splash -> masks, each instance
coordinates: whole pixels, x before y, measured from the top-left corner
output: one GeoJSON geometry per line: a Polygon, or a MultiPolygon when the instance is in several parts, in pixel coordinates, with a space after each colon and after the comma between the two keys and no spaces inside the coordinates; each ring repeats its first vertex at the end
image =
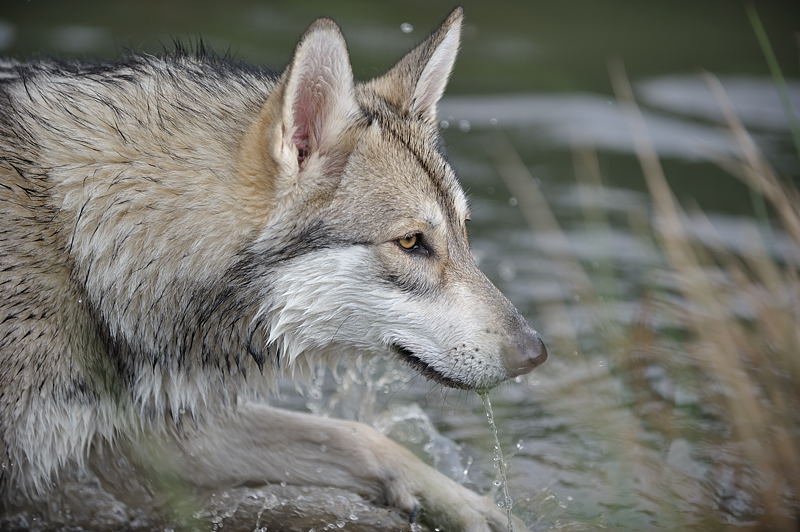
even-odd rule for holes
{"type": "Polygon", "coordinates": [[[498,506],[506,510],[507,518],[507,528],[509,532],[513,532],[512,511],[513,501],[509,493],[508,485],[507,464],[504,458],[498,435],[498,431],[494,419],[493,409],[487,391],[477,392],[481,398],[491,430],[494,440],[493,461],[498,478],[495,482],[495,486],[502,490],[502,501],[498,502],[498,506]]]}

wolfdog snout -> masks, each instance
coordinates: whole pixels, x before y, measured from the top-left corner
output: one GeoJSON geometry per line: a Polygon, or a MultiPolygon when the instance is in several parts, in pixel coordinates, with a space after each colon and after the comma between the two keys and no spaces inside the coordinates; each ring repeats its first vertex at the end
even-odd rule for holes
{"type": "Polygon", "coordinates": [[[545,345],[538,333],[526,326],[515,332],[509,341],[503,346],[502,353],[503,363],[509,377],[515,377],[529,372],[544,362],[548,356],[547,350],[545,345]]]}

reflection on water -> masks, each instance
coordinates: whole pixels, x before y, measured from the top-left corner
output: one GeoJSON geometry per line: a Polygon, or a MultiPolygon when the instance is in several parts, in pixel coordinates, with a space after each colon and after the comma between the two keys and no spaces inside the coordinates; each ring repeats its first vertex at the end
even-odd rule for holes
{"type": "MultiPolygon", "coordinates": [[[[662,7],[658,14],[624,3],[625,17],[593,20],[590,8],[559,8],[553,3],[502,10],[468,6],[466,39],[454,80],[455,92],[441,103],[448,153],[472,198],[472,244],[480,265],[550,342],[552,356],[545,366],[491,392],[502,447],[507,452],[515,512],[534,530],[557,530],[748,527],[756,523],[763,509],[754,492],[754,467],[742,460],[741,442],[732,438],[731,422],[708,396],[710,387],[695,364],[705,351],[689,351],[681,316],[688,309],[677,294],[683,279],[674,273],[654,236],[663,228],[635,160],[630,127],[608,89],[605,61],[614,54],[630,60],[649,135],[666,168],[672,187],[690,209],[681,214],[687,240],[734,261],[765,256],[780,265],[800,266],[798,242],[776,227],[774,213],[755,214],[753,195],[710,162],[740,153],[703,78],[690,74],[700,53],[708,70],[723,69],[722,85],[761,149],[787,174],[797,176],[800,166],[787,141],[787,115],[757,53],[746,55],[741,33],[749,30],[733,15],[716,17],[693,34],[682,13],[662,7]],[[513,196],[500,179],[498,143],[511,143],[536,181],[534,190],[553,211],[557,225],[531,227],[520,210],[526,199],[513,196]],[[644,319],[657,340],[652,352],[632,353],[626,330],[644,319]],[[668,55],[658,37],[662,19],[672,22],[668,55]],[[686,42],[672,43],[679,21],[687,32],[686,42]],[[741,66],[729,64],[737,54],[743,57],[741,66]]],[[[258,4],[218,12],[213,4],[176,14],[167,6],[156,8],[163,17],[121,15],[110,7],[92,16],[63,12],[53,3],[50,19],[34,9],[19,9],[0,20],[0,50],[24,54],[42,50],[56,54],[117,55],[119,48],[143,42],[154,49],[174,35],[203,35],[251,60],[282,65],[305,24],[316,15],[329,14],[342,21],[361,77],[373,76],[413,43],[447,11],[438,6],[392,15],[343,4],[340,9],[308,5],[285,9],[258,4]]],[[[403,443],[448,476],[486,493],[494,480],[492,443],[480,402],[473,394],[441,389],[390,363],[375,363],[333,379],[328,377],[302,396],[287,386],[280,401],[289,406],[366,421],[403,443]]],[[[762,310],[748,290],[738,290],[723,263],[707,263],[702,275],[726,296],[731,315],[753,320],[762,310]]],[[[237,502],[271,511],[300,494],[271,492],[252,499],[253,493],[235,495],[237,502]]],[[[777,305],[799,307],[797,285],[786,286],[777,305]]],[[[791,103],[800,111],[800,82],[789,82],[791,103]]],[[[330,523],[351,521],[335,508],[330,523]]],[[[209,515],[226,515],[230,508],[221,503],[209,515]]]]}
{"type": "MultiPolygon", "coordinates": [[[[505,94],[499,95],[461,96],[445,98],[440,113],[448,125],[467,120],[472,127],[485,128],[504,127],[519,128],[534,135],[537,142],[550,144],[565,150],[582,146],[633,153],[635,148],[631,130],[618,103],[608,96],[589,94],[505,94]]],[[[659,111],[646,111],[644,115],[650,137],[660,156],[693,159],[715,158],[737,154],[737,148],[725,124],[721,107],[703,78],[698,76],[670,76],[644,81],[637,86],[644,102],[672,113],[710,120],[708,125],[659,111]]],[[[746,126],[788,133],[790,123],[774,82],[765,78],[730,78],[722,82],[734,110],[746,126]]],[[[790,100],[794,108],[800,111],[800,83],[790,83],[788,87],[790,100]]],[[[753,134],[762,149],[768,149],[767,141],[753,134]]]]}
{"type": "MultiPolygon", "coordinates": [[[[611,97],[586,94],[560,94],[556,95],[505,95],[469,97],[465,96],[444,99],[441,110],[443,116],[450,120],[468,120],[473,127],[489,127],[499,124],[505,127],[523,128],[527,134],[533,134],[538,141],[552,143],[561,148],[587,146],[630,153],[635,149],[631,130],[616,102],[611,97]]],[[[715,126],[701,125],[654,113],[646,113],[647,127],[659,152],[663,155],[695,159],[724,154],[729,155],[735,152],[735,148],[724,130],[715,126]]]]}
{"type": "MultiPolygon", "coordinates": [[[[668,76],[644,81],[638,84],[639,93],[645,103],[683,115],[696,117],[724,124],[724,119],[719,105],[702,76],[668,76]]],[[[789,131],[790,122],[774,81],[766,78],[744,77],[734,77],[721,80],[726,92],[739,119],[750,128],[764,129],[785,132],[789,131]]],[[[787,88],[790,102],[796,115],[800,112],[800,83],[789,83],[787,88]]]]}

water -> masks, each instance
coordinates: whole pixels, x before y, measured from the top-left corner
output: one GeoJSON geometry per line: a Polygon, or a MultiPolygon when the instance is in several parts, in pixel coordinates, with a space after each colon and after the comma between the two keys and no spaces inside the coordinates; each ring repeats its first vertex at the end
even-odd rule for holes
{"type": "MultiPolygon", "coordinates": [[[[778,529],[763,520],[764,510],[787,496],[762,490],[760,477],[772,474],[768,463],[750,460],[747,452],[788,424],[776,423],[757,441],[741,440],[748,428],[731,406],[749,395],[705,372],[711,348],[688,334],[683,318],[698,307],[684,303],[680,288],[685,279],[675,271],[658,240],[665,219],[656,210],[637,160],[629,125],[610,87],[608,59],[623,59],[641,105],[648,131],[676,196],[685,204],[686,239],[709,252],[726,253],[724,260],[702,264],[701,273],[724,299],[730,315],[743,319],[776,318],[737,339],[757,338],[772,350],[782,346],[778,332],[796,325],[800,298],[796,285],[786,284],[782,290],[744,286],[724,268],[733,261],[747,271],[765,271],[761,247],[780,265],[800,266],[800,250],[768,209],[765,217],[752,193],[717,165],[733,162],[741,153],[706,82],[694,73],[703,69],[719,76],[744,124],[786,181],[798,181],[800,166],[787,130],[788,121],[741,7],[722,0],[677,4],[610,2],[465,3],[466,24],[461,52],[439,118],[448,155],[471,198],[471,244],[483,270],[545,337],[552,358],[531,375],[492,390],[499,448],[510,449],[506,484],[514,495],[514,512],[531,530],[778,529]]],[[[316,15],[331,15],[343,25],[357,77],[363,80],[381,72],[441,20],[452,6],[430,3],[413,5],[303,2],[278,7],[259,2],[226,3],[203,1],[191,4],[165,3],[17,2],[0,11],[0,53],[116,57],[126,48],[156,50],[174,37],[192,39],[199,35],[218,49],[257,64],[284,66],[299,34],[316,15]]],[[[287,406],[372,423],[452,478],[484,494],[490,492],[496,476],[493,445],[487,445],[485,410],[474,394],[442,389],[389,364],[335,382],[327,376],[316,394],[297,397],[287,385],[283,400],[287,406]]],[[[794,109],[800,108],[796,40],[798,5],[764,2],[757,4],[789,84],[794,109]]],[[[758,398],[767,406],[774,391],[794,379],[771,358],[755,359],[739,372],[752,377],[772,372],[779,380],[758,398]]],[[[342,494],[303,494],[276,486],[260,525],[280,511],[279,502],[306,495],[318,508],[342,494]]],[[[352,501],[335,508],[315,529],[348,520],[352,501]]],[[[230,530],[246,511],[241,508],[223,523],[230,530]]],[[[699,311],[711,331],[721,324],[699,311]]],[[[763,408],[765,420],[782,408],[763,408]]],[[[369,510],[362,511],[358,523],[369,522],[369,510]]],[[[255,516],[265,498],[252,502],[255,516]]]]}
{"type": "Polygon", "coordinates": [[[507,516],[507,527],[509,532],[513,532],[513,523],[512,518],[513,500],[509,494],[507,464],[504,458],[502,449],[498,435],[498,430],[494,419],[494,415],[487,390],[478,393],[483,403],[491,432],[494,439],[494,455],[493,459],[497,472],[498,479],[495,484],[499,483],[499,487],[502,492],[502,501],[501,508],[505,509],[507,516]]]}

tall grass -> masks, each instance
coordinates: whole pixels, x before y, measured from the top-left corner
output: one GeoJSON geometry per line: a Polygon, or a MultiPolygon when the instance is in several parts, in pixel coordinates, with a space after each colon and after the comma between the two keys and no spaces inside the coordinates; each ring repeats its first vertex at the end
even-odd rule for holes
{"type": "MultiPolygon", "coordinates": [[[[757,228],[753,227],[752,242],[755,252],[745,257],[709,249],[692,241],[687,235],[685,210],[675,199],[647,134],[643,120],[621,66],[614,65],[612,74],[615,90],[627,113],[637,142],[637,153],[658,218],[663,224],[657,231],[656,237],[677,280],[681,301],[677,309],[682,316],[681,322],[688,335],[686,347],[703,385],[698,391],[728,422],[730,431],[718,443],[731,445],[739,457],[753,497],[762,513],[756,518],[761,524],[779,529],[792,529],[797,483],[800,479],[800,375],[800,336],[798,314],[798,271],[796,263],[781,264],[769,254],[757,228]],[[735,312],[732,302],[742,298],[751,312],[743,316],[735,312]],[[709,272],[722,273],[721,277],[712,276],[709,272]]],[[[778,227],[800,249],[800,213],[797,192],[792,186],[779,180],[735,115],[719,81],[708,74],[706,79],[726,117],[728,126],[739,148],[739,158],[720,161],[733,175],[766,199],[776,214],[778,227]]]]}
{"type": "MultiPolygon", "coordinates": [[[[563,333],[556,341],[555,353],[579,352],[588,334],[562,325],[571,323],[570,310],[575,300],[598,309],[590,343],[611,357],[607,369],[593,371],[580,385],[554,391],[565,395],[586,394],[584,418],[615,443],[624,469],[618,482],[624,498],[652,510],[658,523],[701,530],[734,527],[749,529],[796,530],[800,524],[800,200],[800,195],[792,183],[778,176],[735,115],[719,80],[707,74],[706,80],[725,117],[729,133],[739,152],[734,157],[712,156],[732,179],[742,182],[767,205],[767,220],[754,213],[745,248],[733,251],[696,237],[698,231],[713,236],[714,226],[699,208],[679,202],[671,189],[621,63],[611,65],[611,77],[618,100],[629,122],[650,202],[651,214],[632,213],[627,229],[657,250],[662,265],[638,297],[636,318],[622,324],[610,309],[616,299],[630,296],[614,295],[614,264],[589,271],[570,250],[568,239],[524,163],[505,137],[497,137],[497,168],[533,229],[557,235],[564,243],[558,262],[576,283],[567,290],[576,296],[549,303],[540,313],[560,322],[563,333]],[[666,459],[658,444],[647,443],[654,432],[668,442],[690,441],[691,464],[702,464],[702,471],[682,470],[657,461],[666,459]],[[691,399],[689,407],[653,386],[654,369],[666,374],[691,399]],[[620,393],[610,401],[596,395],[592,382],[611,376],[622,383],[620,393]],[[785,252],[776,254],[774,238],[780,238],[785,252]],[[644,500],[646,492],[662,494],[660,500],[644,500]],[[658,485],[658,490],[639,490],[641,484],[658,485]],[[657,448],[655,453],[641,452],[649,446],[657,448]]],[[[575,156],[577,174],[598,190],[603,187],[597,159],[590,150],[581,150],[575,156]]],[[[609,223],[602,212],[586,209],[587,221],[599,227],[609,223]]]]}
{"type": "Polygon", "coordinates": [[[797,154],[800,157],[800,124],[793,108],[788,92],[786,83],[777,59],[770,43],[769,38],[756,9],[752,2],[745,4],[745,10],[768,67],[781,99],[792,134],[797,154]]]}

